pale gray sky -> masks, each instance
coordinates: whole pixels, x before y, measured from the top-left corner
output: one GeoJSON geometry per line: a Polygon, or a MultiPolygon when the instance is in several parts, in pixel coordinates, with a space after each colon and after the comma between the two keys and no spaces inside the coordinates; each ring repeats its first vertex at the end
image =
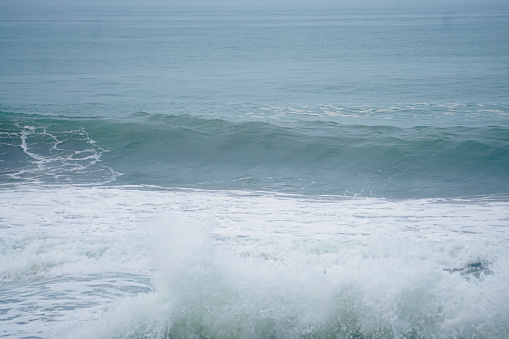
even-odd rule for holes
{"type": "Polygon", "coordinates": [[[139,6],[143,7],[152,6],[261,6],[284,7],[298,7],[307,6],[311,7],[330,6],[356,6],[360,5],[365,6],[389,6],[428,5],[433,5],[456,4],[464,6],[481,5],[501,5],[509,2],[509,0],[0,0],[0,6],[4,5],[27,6],[119,6],[124,7],[139,6]]]}

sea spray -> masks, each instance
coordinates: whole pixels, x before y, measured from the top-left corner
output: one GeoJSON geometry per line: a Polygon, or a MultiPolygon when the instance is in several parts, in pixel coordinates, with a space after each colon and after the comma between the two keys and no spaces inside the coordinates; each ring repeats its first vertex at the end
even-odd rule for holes
{"type": "Polygon", "coordinates": [[[480,243],[469,233],[448,234],[454,230],[431,225],[430,221],[453,225],[457,222],[469,223],[485,214],[495,224],[504,206],[488,205],[466,214],[470,202],[404,201],[400,203],[371,199],[337,201],[305,199],[294,197],[214,193],[210,192],[142,192],[134,190],[112,195],[121,206],[141,204],[159,208],[166,217],[153,220],[149,236],[142,240],[151,249],[150,260],[153,273],[153,290],[115,301],[100,313],[100,318],[72,331],[72,335],[84,337],[168,337],[175,338],[194,337],[299,338],[340,337],[385,338],[410,336],[459,337],[483,336],[500,337],[507,332],[505,306],[508,300],[503,287],[507,278],[507,257],[504,253],[504,241],[494,241],[487,232],[480,243]],[[477,260],[484,260],[492,272],[480,272],[479,276],[463,274],[450,268],[460,269],[477,260]],[[302,234],[300,226],[312,220],[316,226],[314,233],[302,234]],[[253,219],[253,206],[266,210],[266,217],[253,219]],[[331,223],[332,219],[343,220],[344,225],[331,223]],[[380,228],[377,220],[385,220],[384,228],[380,228]],[[418,215],[423,207],[428,207],[423,215],[418,215]],[[419,224],[429,226],[421,231],[419,224]],[[403,217],[410,213],[414,214],[413,218],[403,217]],[[275,222],[278,227],[266,228],[275,222]],[[307,208],[300,206],[305,201],[307,208]]]}

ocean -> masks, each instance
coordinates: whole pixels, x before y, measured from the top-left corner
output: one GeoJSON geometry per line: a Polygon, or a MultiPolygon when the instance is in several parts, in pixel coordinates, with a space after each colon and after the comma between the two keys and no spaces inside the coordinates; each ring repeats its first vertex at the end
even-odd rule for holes
{"type": "Polygon", "coordinates": [[[415,6],[402,2],[397,6],[363,6],[319,8],[142,7],[0,7],[0,337],[14,338],[509,338],[509,8],[497,3],[415,6]]]}

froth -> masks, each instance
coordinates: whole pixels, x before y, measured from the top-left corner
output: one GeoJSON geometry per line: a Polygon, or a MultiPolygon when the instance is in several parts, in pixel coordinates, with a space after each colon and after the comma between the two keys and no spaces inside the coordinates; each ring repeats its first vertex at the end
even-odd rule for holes
{"type": "Polygon", "coordinates": [[[109,150],[98,145],[85,129],[81,128],[74,129],[65,125],[65,122],[56,119],[51,123],[45,123],[44,118],[37,119],[20,116],[19,121],[6,126],[0,134],[4,139],[2,143],[4,159],[6,166],[2,172],[5,181],[43,183],[59,183],[87,181],[96,182],[107,182],[115,179],[119,174],[101,162],[102,155],[109,150]]]}
{"type": "Polygon", "coordinates": [[[504,310],[508,297],[500,294],[507,274],[502,272],[477,279],[466,279],[459,274],[452,274],[445,270],[422,248],[410,250],[411,244],[384,237],[346,245],[334,241],[320,240],[310,241],[294,239],[290,243],[274,240],[272,255],[250,249],[244,253],[221,247],[208,235],[210,231],[188,220],[161,237],[155,257],[158,267],[153,292],[120,302],[90,331],[90,323],[81,334],[85,337],[173,337],[177,338],[200,337],[284,338],[363,337],[398,337],[416,334],[429,337],[452,336],[491,336],[507,330],[506,323],[508,317],[504,310]]]}
{"type": "MultiPolygon", "coordinates": [[[[78,291],[81,277],[92,277],[100,287],[103,277],[115,274],[107,301],[97,289],[85,293],[95,301],[93,307],[77,302],[67,310],[60,310],[65,320],[53,324],[50,335],[54,337],[243,337],[247,338],[396,337],[410,336],[439,337],[476,336],[499,337],[508,331],[509,316],[505,309],[509,298],[505,290],[509,267],[506,250],[508,239],[504,226],[508,216],[507,201],[485,199],[425,200],[346,199],[338,197],[310,198],[269,193],[219,192],[185,190],[157,191],[139,187],[114,188],[57,187],[44,189],[28,188],[2,193],[2,250],[15,265],[4,266],[3,281],[16,280],[19,285],[39,278],[56,290],[78,291]],[[151,287],[132,294],[118,293],[132,280],[133,273],[152,278],[151,287]],[[479,262],[490,268],[473,274],[464,268],[479,262]],[[50,282],[61,277],[68,281],[62,288],[50,282]],[[35,260],[45,269],[29,270],[35,260]],[[38,196],[40,200],[26,204],[31,196],[38,196]]],[[[40,335],[47,322],[37,314],[30,314],[33,332],[20,332],[12,321],[6,321],[11,334],[40,335]]],[[[29,301],[37,297],[18,294],[6,285],[4,293],[29,301]]],[[[23,305],[14,303],[9,314],[21,314],[23,305]]]]}

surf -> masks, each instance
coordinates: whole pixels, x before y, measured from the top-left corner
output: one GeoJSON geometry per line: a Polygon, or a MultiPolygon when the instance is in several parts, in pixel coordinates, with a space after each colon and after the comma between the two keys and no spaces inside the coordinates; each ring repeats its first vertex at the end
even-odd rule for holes
{"type": "Polygon", "coordinates": [[[496,198],[395,200],[374,198],[324,197],[241,191],[215,191],[184,189],[156,190],[146,187],[89,187],[77,186],[36,188],[26,187],[3,193],[0,202],[3,225],[17,225],[0,229],[2,258],[0,275],[2,282],[1,294],[11,302],[3,321],[5,334],[34,336],[43,325],[46,334],[55,337],[217,337],[237,336],[251,338],[282,337],[312,338],[325,337],[383,337],[422,336],[429,337],[469,336],[502,337],[508,332],[505,308],[509,297],[503,292],[508,270],[506,226],[508,202],[496,198]],[[27,311],[25,306],[35,304],[47,316],[39,317],[27,311]],[[31,319],[27,326],[15,325],[23,319],[31,319]],[[51,307],[44,301],[50,294],[52,299],[51,307]],[[59,322],[48,321],[58,314],[59,322]]]}

